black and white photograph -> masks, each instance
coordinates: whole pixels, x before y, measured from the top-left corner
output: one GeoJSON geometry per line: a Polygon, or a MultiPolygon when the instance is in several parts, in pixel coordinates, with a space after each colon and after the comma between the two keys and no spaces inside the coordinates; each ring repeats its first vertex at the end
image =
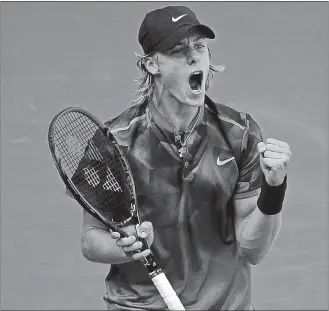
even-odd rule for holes
{"type": "Polygon", "coordinates": [[[328,158],[329,13],[327,1],[22,1],[1,1],[0,5],[1,49],[1,310],[298,310],[328,310],[328,158]]]}

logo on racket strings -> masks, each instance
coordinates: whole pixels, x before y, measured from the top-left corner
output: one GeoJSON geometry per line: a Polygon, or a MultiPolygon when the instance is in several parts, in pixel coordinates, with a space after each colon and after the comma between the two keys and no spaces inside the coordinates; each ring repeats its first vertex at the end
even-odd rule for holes
{"type": "MultiPolygon", "coordinates": [[[[115,192],[123,192],[119,184],[111,170],[107,166],[107,175],[105,181],[102,186],[104,190],[111,190],[115,192]]],[[[94,187],[98,186],[100,182],[100,178],[97,171],[96,171],[94,167],[88,167],[83,169],[85,178],[88,184],[94,187]]]]}
{"type": "Polygon", "coordinates": [[[96,187],[100,182],[100,178],[97,173],[97,172],[94,167],[88,167],[83,169],[85,178],[88,184],[94,187],[96,187]]]}
{"type": "Polygon", "coordinates": [[[103,188],[106,190],[110,190],[115,191],[122,192],[122,190],[119,184],[116,179],[111,170],[107,167],[107,174],[105,182],[103,185],[103,188]]]}

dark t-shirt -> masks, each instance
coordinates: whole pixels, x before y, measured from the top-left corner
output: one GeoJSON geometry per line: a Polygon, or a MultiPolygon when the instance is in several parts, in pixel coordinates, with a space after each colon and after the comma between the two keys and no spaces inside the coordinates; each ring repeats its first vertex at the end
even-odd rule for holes
{"type": "MultiPolygon", "coordinates": [[[[107,124],[128,158],[133,173],[138,201],[138,208],[142,220],[152,222],[155,234],[152,250],[159,264],[186,308],[202,310],[237,309],[252,310],[250,288],[250,264],[239,256],[239,247],[235,239],[233,199],[250,197],[260,194],[261,174],[257,145],[262,139],[259,127],[249,115],[242,114],[226,106],[214,103],[206,96],[203,120],[195,129],[196,133],[193,143],[188,145],[191,154],[190,158],[183,159],[179,157],[173,134],[162,129],[153,120],[154,109],[146,103],[131,107],[107,124]]],[[[109,310],[166,309],[164,304],[141,262],[132,262],[119,265],[113,265],[106,279],[107,292],[104,298],[109,310]]]]}

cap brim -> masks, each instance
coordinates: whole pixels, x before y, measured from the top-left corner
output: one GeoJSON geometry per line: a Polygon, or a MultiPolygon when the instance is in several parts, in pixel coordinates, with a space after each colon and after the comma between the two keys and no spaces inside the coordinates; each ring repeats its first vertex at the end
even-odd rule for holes
{"type": "Polygon", "coordinates": [[[153,49],[155,51],[167,51],[173,48],[180,43],[181,40],[186,36],[187,32],[191,31],[193,29],[198,29],[205,37],[206,38],[212,39],[216,38],[214,33],[210,28],[206,26],[201,24],[196,24],[198,25],[185,25],[178,28],[172,32],[166,37],[157,44],[153,49]]]}

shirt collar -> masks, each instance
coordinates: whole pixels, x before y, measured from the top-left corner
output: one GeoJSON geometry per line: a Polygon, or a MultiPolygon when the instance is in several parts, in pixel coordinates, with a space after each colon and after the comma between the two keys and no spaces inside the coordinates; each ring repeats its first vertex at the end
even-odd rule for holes
{"type": "MultiPolygon", "coordinates": [[[[164,132],[172,137],[174,137],[175,133],[173,129],[167,121],[161,116],[156,108],[154,102],[149,100],[148,105],[148,112],[150,120],[153,123],[164,132]]],[[[194,130],[195,130],[200,127],[200,126],[205,119],[206,114],[205,113],[205,105],[202,106],[201,116],[197,122],[197,123],[194,128],[194,130]]],[[[188,130],[183,132],[180,132],[180,134],[187,134],[191,131],[192,127],[190,126],[188,130]]],[[[193,124],[194,120],[193,120],[192,125],[193,127],[193,124]]]]}

